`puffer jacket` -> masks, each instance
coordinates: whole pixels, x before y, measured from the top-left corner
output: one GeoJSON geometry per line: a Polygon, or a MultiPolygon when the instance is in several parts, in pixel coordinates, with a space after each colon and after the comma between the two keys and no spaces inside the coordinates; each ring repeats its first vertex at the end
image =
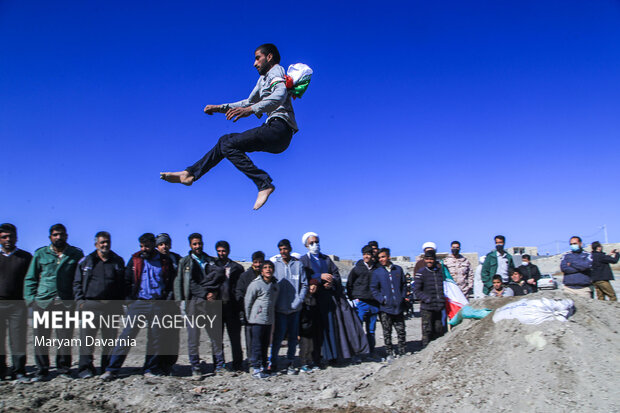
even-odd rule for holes
{"type": "Polygon", "coordinates": [[[620,254],[615,254],[615,259],[613,256],[607,255],[602,252],[592,252],[592,259],[593,261],[591,273],[591,277],[592,281],[609,281],[614,280],[613,272],[610,267],[610,264],[617,264],[620,258],[620,254]]]}
{"type": "Polygon", "coordinates": [[[274,323],[275,315],[275,306],[279,289],[277,281],[273,276],[269,282],[264,281],[263,277],[258,277],[251,282],[247,289],[244,301],[245,305],[245,313],[247,316],[247,322],[251,324],[270,325],[274,323]]]}
{"type": "Polygon", "coordinates": [[[421,299],[421,310],[438,311],[445,308],[445,298],[443,290],[443,267],[437,263],[433,268],[424,267],[415,274],[414,279],[414,292],[417,298],[421,299]]]}

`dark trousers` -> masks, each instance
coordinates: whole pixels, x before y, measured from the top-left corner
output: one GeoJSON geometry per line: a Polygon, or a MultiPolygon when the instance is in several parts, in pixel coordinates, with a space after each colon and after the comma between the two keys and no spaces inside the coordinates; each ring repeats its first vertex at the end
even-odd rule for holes
{"type": "Polygon", "coordinates": [[[272,186],[272,180],[266,172],[258,168],[245,153],[259,151],[277,154],[287,149],[292,139],[293,131],[283,119],[273,118],[268,123],[241,133],[235,133],[224,135],[220,138],[214,147],[197,162],[186,169],[197,180],[215,166],[222,160],[226,158],[238,169],[254,182],[260,191],[272,186]]]}
{"type": "Polygon", "coordinates": [[[250,364],[253,368],[258,369],[262,367],[266,368],[268,361],[267,357],[272,325],[267,325],[251,324],[252,332],[252,350],[250,360],[250,364]]]}
{"type": "Polygon", "coordinates": [[[222,327],[226,326],[226,328],[230,342],[232,355],[233,359],[232,364],[233,369],[238,370],[242,370],[243,359],[243,355],[241,343],[241,321],[239,317],[239,312],[235,305],[231,303],[225,303],[222,308],[223,312],[222,322],[223,321],[222,327]]]}
{"type": "MultiPolygon", "coordinates": [[[[44,345],[35,345],[35,359],[38,375],[48,375],[50,364],[49,355],[49,348],[44,345]]],[[[71,346],[63,346],[57,349],[56,360],[56,366],[59,374],[64,374],[69,373],[72,361],[71,346]]],[[[40,312],[63,311],[72,311],[74,308],[68,308],[61,302],[54,301],[48,307],[44,309],[35,304],[34,310],[40,312]]],[[[35,339],[37,337],[42,338],[46,341],[52,337],[52,329],[41,326],[37,326],[34,330],[35,339]]],[[[65,328],[54,329],[57,338],[61,340],[71,340],[73,333],[73,327],[65,328]]],[[[51,313],[48,320],[52,319],[51,313]]]]}
{"type": "Polygon", "coordinates": [[[16,374],[25,374],[26,356],[27,307],[23,301],[16,301],[4,302],[0,301],[0,380],[8,373],[14,376],[16,374]],[[7,371],[6,358],[6,345],[7,331],[9,338],[9,342],[12,360],[12,367],[11,371],[7,371]]]}
{"type": "Polygon", "coordinates": [[[248,360],[250,359],[251,355],[252,332],[252,329],[250,325],[247,324],[243,326],[244,330],[245,340],[246,352],[248,360]]]}
{"type": "MultiPolygon", "coordinates": [[[[80,338],[82,346],[79,351],[79,371],[90,370],[93,374],[97,374],[94,365],[94,347],[87,345],[87,336],[95,338],[98,330],[101,330],[101,337],[104,341],[117,339],[117,329],[112,326],[108,327],[99,323],[100,317],[104,317],[111,320],[113,315],[118,315],[122,314],[122,307],[119,302],[104,302],[92,300],[87,300],[81,304],[80,311],[89,311],[94,313],[95,319],[94,320],[95,328],[83,327],[80,330],[80,338]]],[[[113,346],[105,346],[101,347],[101,371],[104,372],[109,363],[110,356],[113,346]]]]}
{"type": "MultiPolygon", "coordinates": [[[[200,358],[199,353],[201,329],[196,325],[191,326],[187,325],[188,343],[188,350],[189,358],[192,368],[198,368],[200,364],[200,358]]],[[[216,367],[223,367],[224,363],[224,356],[222,339],[222,335],[215,337],[213,333],[209,334],[209,330],[205,323],[205,330],[209,336],[212,347],[213,364],[214,363],[216,367]]],[[[194,317],[207,314],[207,301],[202,298],[194,297],[188,302],[186,312],[188,317],[194,317]]]]}
{"type": "Polygon", "coordinates": [[[402,314],[389,314],[384,312],[380,312],[380,319],[383,331],[384,341],[388,355],[393,355],[394,353],[392,342],[392,326],[396,330],[398,342],[398,350],[401,355],[405,353],[406,349],[406,335],[404,315],[402,314]]]}
{"type": "MultiPolygon", "coordinates": [[[[156,300],[137,300],[129,305],[126,317],[138,319],[141,315],[149,325],[147,327],[147,353],[143,368],[145,372],[150,372],[155,374],[162,373],[160,362],[161,359],[160,350],[163,333],[158,325],[150,326],[150,324],[156,316],[161,318],[164,314],[161,303],[156,300]]],[[[117,374],[124,362],[130,349],[130,346],[119,345],[114,348],[111,353],[110,362],[106,370],[117,374]]],[[[125,340],[128,342],[137,336],[142,326],[140,322],[136,322],[132,324],[128,322],[118,339],[125,340]]]]}
{"type": "Polygon", "coordinates": [[[442,310],[438,310],[434,311],[421,309],[421,314],[422,338],[422,346],[426,347],[430,341],[442,336],[444,333],[444,327],[442,321],[442,310]]]}
{"type": "Polygon", "coordinates": [[[285,336],[288,337],[287,344],[287,366],[292,364],[294,360],[298,342],[299,326],[300,312],[299,311],[289,314],[287,314],[276,312],[273,338],[272,342],[270,363],[273,369],[277,370],[279,352],[281,347],[282,342],[285,336]]]}

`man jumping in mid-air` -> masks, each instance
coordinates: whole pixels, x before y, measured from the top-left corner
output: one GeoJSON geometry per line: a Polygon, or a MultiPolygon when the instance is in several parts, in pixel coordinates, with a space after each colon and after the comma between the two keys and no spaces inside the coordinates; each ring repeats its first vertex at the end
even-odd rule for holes
{"type": "Polygon", "coordinates": [[[220,162],[223,158],[227,158],[234,166],[253,180],[259,190],[254,209],[259,209],[266,201],[275,188],[269,175],[254,164],[245,153],[260,151],[278,154],[287,149],[294,133],[298,130],[291,101],[291,96],[286,87],[285,72],[280,63],[280,53],[274,44],[263,44],[256,49],[254,67],[258,70],[260,77],[255,87],[247,99],[233,103],[218,105],[207,105],[204,109],[205,113],[211,115],[216,112],[225,113],[227,119],[235,122],[239,119],[255,114],[260,118],[264,112],[268,115],[266,122],[260,126],[241,133],[234,133],[223,135],[212,149],[201,159],[193,165],[180,172],[161,172],[161,179],[174,183],[181,183],[189,186],[220,162]]]}

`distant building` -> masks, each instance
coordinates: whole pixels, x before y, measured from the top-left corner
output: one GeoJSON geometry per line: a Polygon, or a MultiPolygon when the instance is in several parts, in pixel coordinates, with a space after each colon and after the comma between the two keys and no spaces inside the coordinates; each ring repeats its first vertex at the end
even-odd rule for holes
{"type": "Polygon", "coordinates": [[[512,247],[508,248],[508,252],[513,255],[520,255],[527,254],[531,256],[538,256],[538,248],[536,247],[523,247],[517,246],[519,247],[512,247]]]}

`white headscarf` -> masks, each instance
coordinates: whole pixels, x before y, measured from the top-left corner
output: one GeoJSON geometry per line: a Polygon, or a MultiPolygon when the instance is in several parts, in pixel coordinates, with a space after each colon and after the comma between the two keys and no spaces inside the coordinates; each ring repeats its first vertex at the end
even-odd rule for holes
{"type": "Polygon", "coordinates": [[[422,249],[425,250],[427,248],[431,248],[435,250],[437,250],[436,245],[434,242],[427,242],[423,244],[422,249]]]}
{"type": "Polygon", "coordinates": [[[313,236],[319,238],[318,234],[314,232],[306,232],[302,237],[302,242],[304,246],[306,246],[306,242],[309,237],[313,236]]]}

